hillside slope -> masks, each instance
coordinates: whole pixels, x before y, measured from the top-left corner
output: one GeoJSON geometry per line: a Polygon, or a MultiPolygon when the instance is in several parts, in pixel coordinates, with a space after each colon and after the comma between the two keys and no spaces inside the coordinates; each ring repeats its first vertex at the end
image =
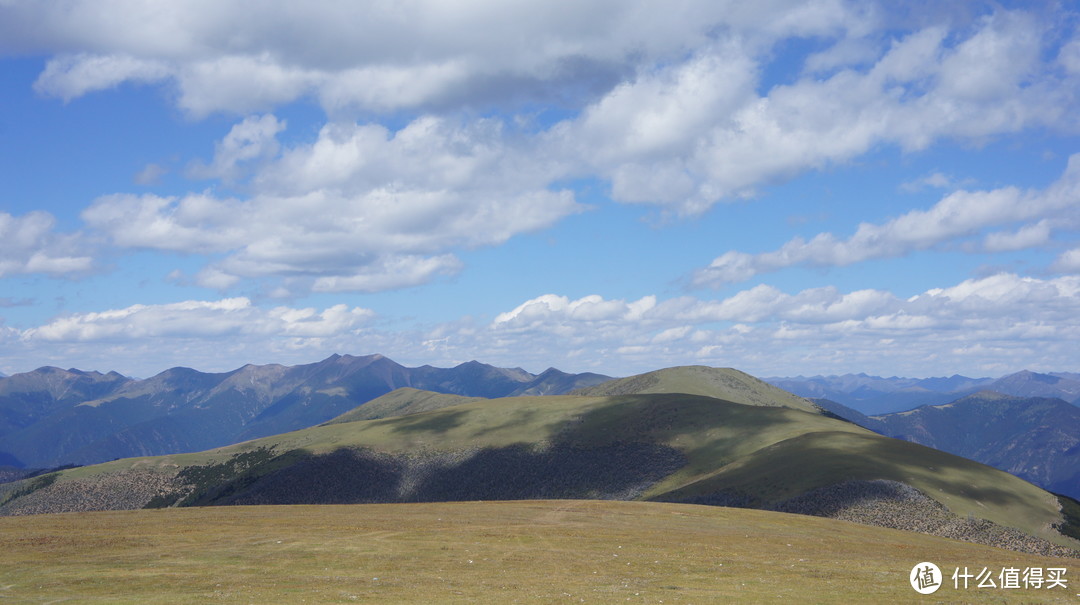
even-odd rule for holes
{"type": "Polygon", "coordinates": [[[409,387],[402,387],[368,402],[324,423],[326,425],[409,415],[483,400],[483,397],[473,397],[420,390],[409,387]]]}
{"type": "Polygon", "coordinates": [[[818,414],[822,411],[818,406],[806,399],[783,390],[738,370],[727,368],[715,368],[704,366],[678,366],[620,379],[611,380],[595,386],[574,390],[572,394],[588,396],[607,396],[633,394],[682,393],[716,398],[748,405],[772,407],[786,407],[818,414]]]}
{"type": "Polygon", "coordinates": [[[915,442],[979,461],[1014,474],[1054,492],[1080,499],[1080,408],[1061,399],[1036,397],[1020,397],[991,392],[981,392],[944,405],[921,407],[910,411],[872,417],[873,427],[887,435],[915,442]]]}
{"type": "MultiPolygon", "coordinates": [[[[689,394],[644,394],[640,395],[523,397],[483,400],[410,415],[324,425],[197,454],[132,459],[69,470],[0,487],[0,513],[11,514],[81,510],[224,504],[285,504],[537,499],[646,499],[780,508],[825,489],[883,479],[908,486],[941,506],[952,519],[970,516],[1068,547],[1079,544],[1054,530],[1055,525],[1075,534],[1054,496],[1002,471],[929,448],[883,437],[844,421],[788,407],[749,405],[689,394]]],[[[432,396],[416,391],[418,400],[432,396]]]]}

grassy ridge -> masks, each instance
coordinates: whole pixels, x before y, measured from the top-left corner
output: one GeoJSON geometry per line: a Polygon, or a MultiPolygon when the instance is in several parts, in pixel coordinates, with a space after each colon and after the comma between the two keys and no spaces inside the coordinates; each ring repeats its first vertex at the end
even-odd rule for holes
{"type": "Polygon", "coordinates": [[[715,368],[704,366],[677,366],[606,382],[598,385],[577,390],[573,394],[595,396],[638,394],[680,393],[706,396],[749,405],[771,407],[787,407],[813,413],[822,413],[821,409],[811,401],[766,383],[746,373],[730,368],[715,368]]]}
{"type": "Polygon", "coordinates": [[[194,495],[163,487],[151,503],[159,506],[177,504],[426,501],[444,499],[596,498],[619,497],[699,501],[702,496],[725,491],[737,492],[757,504],[785,499],[813,489],[854,479],[888,479],[911,484],[959,515],[972,515],[1071,547],[1076,545],[1049,528],[1063,519],[1053,496],[1003,472],[934,450],[873,434],[852,424],[792,408],[745,405],[697,395],[670,393],[646,395],[523,397],[477,401],[410,415],[325,425],[201,453],[121,461],[66,471],[53,484],[25,498],[30,499],[64,488],[64,484],[135,471],[179,474],[197,486],[194,495]],[[612,477],[621,457],[635,462],[627,466],[644,471],[641,476],[612,477]],[[412,462],[417,456],[434,455],[439,466],[432,475],[412,462]],[[656,475],[651,452],[664,456],[663,475],[656,475]],[[357,477],[371,478],[366,485],[348,486],[357,477]],[[416,478],[412,491],[395,487],[416,478]],[[671,467],[674,453],[683,461],[671,467]],[[588,486],[607,485],[594,493],[588,486]],[[350,447],[358,454],[341,453],[350,447]]]}
{"type": "Polygon", "coordinates": [[[594,603],[811,602],[815,603],[972,602],[1076,603],[1075,589],[953,589],[951,579],[933,597],[919,597],[906,579],[914,564],[932,560],[949,576],[954,568],[1065,567],[1074,575],[1080,561],[1043,558],[923,535],[798,515],[677,504],[579,501],[522,501],[340,506],[224,507],[47,515],[0,519],[0,548],[4,553],[0,598],[3,602],[160,603],[220,602],[227,603],[546,603],[555,602],[594,603]]]}
{"type": "Polygon", "coordinates": [[[1064,543],[1050,525],[1062,522],[1056,497],[1025,481],[991,467],[909,442],[847,432],[815,432],[801,435],[761,449],[723,468],[706,478],[657,497],[685,502],[723,490],[746,495],[753,506],[785,500],[816,488],[833,484],[839,476],[855,480],[887,479],[908,484],[943,504],[958,516],[975,516],[1049,540],[1064,543]]]}
{"type": "Polygon", "coordinates": [[[368,402],[323,424],[333,424],[408,415],[483,400],[479,397],[467,397],[458,395],[430,392],[407,387],[403,387],[368,402]]]}

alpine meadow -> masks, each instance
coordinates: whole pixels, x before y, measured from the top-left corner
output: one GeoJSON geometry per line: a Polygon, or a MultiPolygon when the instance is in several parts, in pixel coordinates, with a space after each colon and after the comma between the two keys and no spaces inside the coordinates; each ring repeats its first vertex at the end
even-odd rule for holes
{"type": "Polygon", "coordinates": [[[1075,603],[1080,602],[1080,52],[1080,6],[1044,0],[677,0],[502,0],[333,1],[0,0],[0,570],[0,602],[18,603],[1075,603]]]}

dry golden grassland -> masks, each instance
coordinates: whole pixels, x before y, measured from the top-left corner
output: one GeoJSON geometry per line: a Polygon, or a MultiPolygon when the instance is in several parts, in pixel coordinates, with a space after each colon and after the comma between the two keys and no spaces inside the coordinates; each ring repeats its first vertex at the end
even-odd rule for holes
{"type": "Polygon", "coordinates": [[[754,602],[833,603],[1080,602],[1080,560],[1044,558],[923,535],[818,518],[750,510],[662,503],[597,501],[521,501],[503,502],[197,508],[64,514],[0,518],[0,603],[683,603],[754,602]],[[1068,589],[953,589],[950,575],[957,566],[982,569],[1067,567],[1068,589]],[[930,597],[914,593],[907,580],[913,564],[933,561],[946,572],[946,586],[930,597]]]}

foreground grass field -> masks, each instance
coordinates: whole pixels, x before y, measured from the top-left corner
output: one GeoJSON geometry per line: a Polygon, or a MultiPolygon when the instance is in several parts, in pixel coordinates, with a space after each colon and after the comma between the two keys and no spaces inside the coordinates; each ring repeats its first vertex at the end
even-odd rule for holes
{"type": "Polygon", "coordinates": [[[967,602],[1080,603],[1080,560],[1044,558],[917,534],[811,517],[749,510],[661,503],[597,501],[522,501],[502,502],[320,506],[225,507],[85,513],[0,518],[0,603],[614,603],[796,602],[800,603],[967,602]],[[1006,568],[1067,568],[1068,588],[983,588],[953,589],[951,574],[956,567],[997,572],[1006,568]],[[945,586],[931,596],[918,595],[907,582],[910,569],[921,561],[933,561],[946,573],[945,586]]]}

